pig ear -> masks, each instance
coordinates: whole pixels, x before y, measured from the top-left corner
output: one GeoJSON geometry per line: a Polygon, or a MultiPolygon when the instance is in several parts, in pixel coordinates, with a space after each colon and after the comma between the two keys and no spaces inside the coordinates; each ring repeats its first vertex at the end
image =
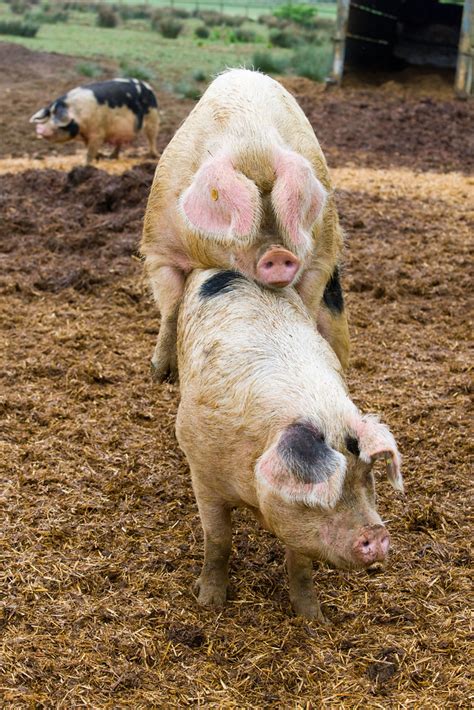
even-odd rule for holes
{"type": "Polygon", "coordinates": [[[55,123],[59,126],[64,126],[68,124],[71,120],[71,118],[68,107],[62,102],[57,102],[54,106],[52,110],[53,119],[55,123]]]}
{"type": "Polygon", "coordinates": [[[310,163],[300,155],[293,151],[279,150],[276,154],[274,163],[276,178],[271,195],[273,208],[279,225],[296,246],[308,251],[312,243],[312,229],[324,206],[327,194],[323,186],[316,176],[310,163]]]}
{"type": "Polygon", "coordinates": [[[388,478],[393,488],[402,492],[404,491],[403,479],[401,472],[401,457],[394,438],[388,427],[380,422],[376,416],[372,415],[366,415],[361,417],[355,424],[354,429],[357,436],[360,453],[360,458],[367,463],[371,463],[378,458],[385,458],[388,478]]]}
{"type": "Polygon", "coordinates": [[[235,170],[229,157],[221,155],[206,161],[196,173],[191,184],[182,195],[180,201],[181,210],[192,229],[197,230],[205,236],[211,236],[223,242],[251,238],[259,227],[261,203],[257,186],[241,173],[235,170]]]}
{"type": "Polygon", "coordinates": [[[299,502],[311,506],[318,506],[328,509],[334,506],[340,497],[343,485],[346,467],[346,460],[344,456],[330,447],[325,443],[323,434],[310,422],[295,422],[284,430],[277,443],[268,449],[257,463],[256,469],[257,483],[263,488],[271,491],[289,502],[299,502]]]}
{"type": "Polygon", "coordinates": [[[41,109],[30,117],[29,122],[31,123],[40,123],[46,121],[50,115],[50,111],[47,107],[41,109]]]}

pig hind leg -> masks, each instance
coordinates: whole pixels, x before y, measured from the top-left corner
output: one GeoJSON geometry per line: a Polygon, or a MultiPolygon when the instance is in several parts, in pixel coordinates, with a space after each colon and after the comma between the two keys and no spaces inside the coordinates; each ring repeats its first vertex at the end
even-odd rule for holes
{"type": "Polygon", "coordinates": [[[201,495],[195,490],[199,510],[204,533],[204,562],[199,579],[196,584],[199,591],[198,600],[201,605],[219,607],[223,606],[226,601],[229,581],[228,576],[228,564],[231,551],[232,534],[231,527],[231,511],[226,505],[217,500],[209,500],[208,490],[201,495]]]}
{"type": "Polygon", "coordinates": [[[149,111],[149,113],[145,116],[143,126],[144,132],[148,142],[149,148],[149,152],[152,157],[157,157],[156,143],[160,125],[158,111],[155,109],[149,111]]]}
{"type": "Polygon", "coordinates": [[[325,619],[321,611],[316,595],[313,584],[312,575],[313,566],[310,558],[286,547],[286,561],[289,583],[290,600],[294,611],[297,615],[310,619],[315,619],[323,623],[325,619]]]}
{"type": "Polygon", "coordinates": [[[319,332],[327,341],[334,351],[342,366],[343,370],[347,370],[349,361],[350,346],[349,343],[349,334],[347,318],[345,312],[335,312],[329,308],[322,302],[317,317],[317,327],[319,332]]]}
{"type": "Polygon", "coordinates": [[[118,159],[120,154],[121,146],[120,144],[117,144],[110,155],[110,159],[118,159]]]}
{"type": "Polygon", "coordinates": [[[178,375],[177,368],[177,354],[176,349],[178,313],[184,290],[184,282],[185,278],[183,272],[173,266],[162,266],[152,270],[148,268],[154,295],[161,313],[161,323],[158,337],[151,363],[154,378],[158,381],[164,381],[165,379],[176,380],[178,375]]]}
{"type": "Polygon", "coordinates": [[[324,287],[314,287],[322,282],[319,270],[309,269],[303,276],[296,288],[300,295],[310,314],[315,321],[319,332],[331,346],[345,371],[348,367],[349,355],[349,334],[343,294],[340,282],[339,268],[337,264],[333,269],[331,277],[327,281],[324,287]]]}

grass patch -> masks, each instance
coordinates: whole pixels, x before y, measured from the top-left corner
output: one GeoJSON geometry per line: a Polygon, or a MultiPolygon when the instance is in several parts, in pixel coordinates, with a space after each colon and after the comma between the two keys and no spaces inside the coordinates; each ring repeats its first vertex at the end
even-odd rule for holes
{"type": "Polygon", "coordinates": [[[183,98],[188,98],[196,100],[200,98],[202,94],[202,89],[191,82],[184,80],[176,83],[173,89],[174,93],[183,98]]]}
{"type": "Polygon", "coordinates": [[[0,35],[5,35],[32,38],[36,36],[40,26],[38,24],[34,24],[30,22],[18,20],[0,20],[0,35]]]}
{"type": "Polygon", "coordinates": [[[124,76],[138,79],[144,81],[153,81],[155,77],[154,72],[149,68],[143,65],[130,64],[126,60],[120,62],[120,68],[124,76]]]}
{"type": "Polygon", "coordinates": [[[323,81],[328,75],[330,70],[332,55],[332,51],[329,44],[325,44],[318,46],[308,44],[300,47],[296,50],[291,60],[291,69],[298,75],[317,81],[323,81]]]}
{"type": "Polygon", "coordinates": [[[96,78],[102,75],[104,72],[103,68],[99,65],[93,62],[82,62],[76,65],[77,72],[86,77],[92,78],[96,78]]]}
{"type": "Polygon", "coordinates": [[[285,56],[278,56],[273,53],[262,51],[258,51],[253,54],[252,60],[252,64],[254,68],[265,73],[272,74],[284,74],[289,65],[289,59],[285,56]]]}

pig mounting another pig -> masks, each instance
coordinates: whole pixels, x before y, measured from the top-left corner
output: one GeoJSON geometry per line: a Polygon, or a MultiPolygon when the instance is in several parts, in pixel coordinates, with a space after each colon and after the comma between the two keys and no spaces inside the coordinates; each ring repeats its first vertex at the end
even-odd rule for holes
{"type": "Polygon", "coordinates": [[[243,506],[251,509],[264,527],[277,536],[285,546],[291,601],[296,614],[323,619],[312,583],[312,559],[326,560],[340,568],[364,568],[387,557],[390,537],[376,510],[372,464],[377,457],[385,457],[388,476],[394,488],[403,490],[399,451],[388,428],[371,415],[362,415],[348,396],[339,361],[316,329],[298,293],[293,289],[269,290],[235,271],[197,270],[188,277],[178,323],[178,359],[181,395],[176,428],[178,441],[188,460],[204,533],[205,555],[199,582],[199,602],[205,605],[221,605],[225,602],[228,584],[228,562],[231,549],[231,508],[243,506]]]}
{"type": "Polygon", "coordinates": [[[133,140],[139,131],[143,129],[149,145],[150,154],[156,157],[156,140],[159,128],[159,117],[156,97],[148,83],[134,79],[117,78],[109,81],[97,82],[74,88],[37,112],[30,118],[30,122],[36,124],[36,133],[38,137],[60,144],[80,136],[87,146],[87,164],[92,163],[96,158],[101,147],[105,142],[116,146],[111,156],[117,159],[121,147],[133,140]]]}
{"type": "Polygon", "coordinates": [[[161,315],[161,326],[152,362],[157,379],[176,376],[176,324],[186,276],[195,268],[232,268],[271,289],[294,285],[322,334],[330,343],[343,366],[347,364],[349,347],[347,325],[339,276],[339,260],[343,241],[325,159],[312,128],[296,101],[278,82],[258,72],[234,68],[216,78],[165,149],[158,164],[147,207],[141,248],[147,272],[161,315]]]}

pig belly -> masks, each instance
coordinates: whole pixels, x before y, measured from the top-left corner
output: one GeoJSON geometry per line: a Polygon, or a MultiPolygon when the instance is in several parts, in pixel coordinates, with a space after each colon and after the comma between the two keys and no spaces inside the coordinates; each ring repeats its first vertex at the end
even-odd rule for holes
{"type": "Polygon", "coordinates": [[[115,145],[119,145],[130,142],[133,140],[136,134],[135,127],[135,117],[126,118],[124,117],[118,117],[108,122],[106,129],[106,142],[115,145]]]}

